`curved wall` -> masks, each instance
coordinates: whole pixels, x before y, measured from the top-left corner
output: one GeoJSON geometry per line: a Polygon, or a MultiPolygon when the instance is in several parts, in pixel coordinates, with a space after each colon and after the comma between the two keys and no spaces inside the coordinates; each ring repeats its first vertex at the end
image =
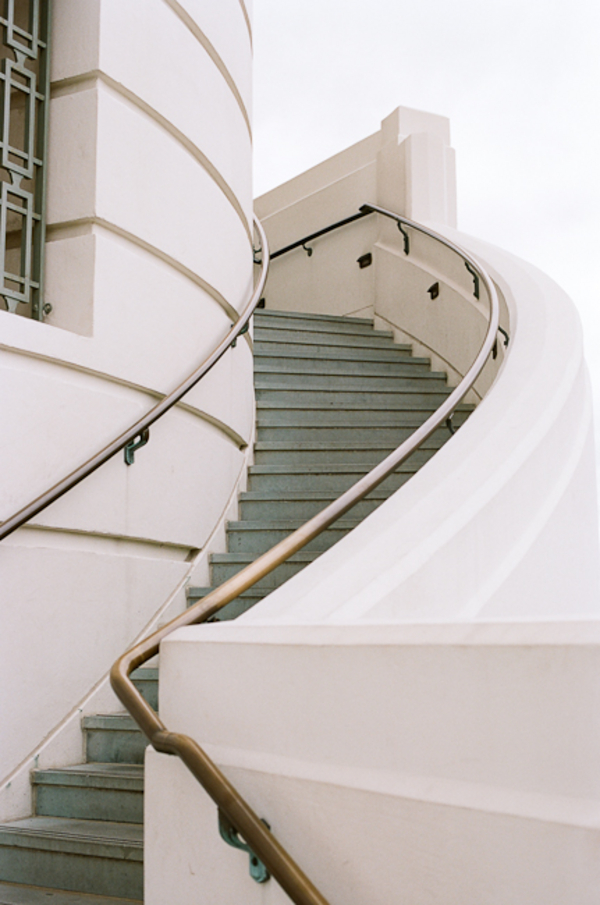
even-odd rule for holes
{"type": "MultiPolygon", "coordinates": [[[[203,360],[227,331],[252,291],[251,80],[251,33],[247,9],[240,0],[226,0],[218,5],[190,0],[54,0],[49,153],[46,300],[53,308],[43,324],[0,311],[0,371],[3,432],[0,513],[2,520],[75,467],[141,415],[203,360]]],[[[0,687],[3,731],[0,772],[9,812],[26,807],[16,791],[33,754],[50,765],[82,745],[66,727],[78,724],[78,709],[95,707],[94,688],[103,696],[102,709],[118,707],[104,691],[103,678],[112,661],[166,606],[183,607],[183,586],[192,569],[204,562],[243,476],[253,429],[252,354],[247,336],[177,408],[151,430],[150,442],[127,468],[121,455],[1,545],[3,621],[0,687]]]]}

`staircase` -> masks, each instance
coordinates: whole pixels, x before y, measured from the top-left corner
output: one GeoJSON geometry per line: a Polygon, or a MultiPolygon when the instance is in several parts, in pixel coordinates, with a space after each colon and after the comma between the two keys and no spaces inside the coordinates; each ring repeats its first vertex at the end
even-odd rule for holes
{"type": "MultiPolygon", "coordinates": [[[[444,373],[431,372],[429,359],[412,357],[410,345],[394,344],[392,332],[374,331],[372,321],[365,319],[257,310],[254,319],[255,386],[257,405],[257,435],[254,465],[249,468],[248,491],[240,495],[240,521],[228,523],[227,553],[212,556],[212,580],[216,587],[328,505],[399,445],[440,405],[449,393],[444,373]]],[[[214,621],[236,618],[335,543],[413,475],[450,437],[447,428],[436,431],[408,461],[335,524],[266,578],[262,586],[252,588],[219,612],[214,621]]],[[[195,603],[213,588],[188,588],[188,602],[195,603]]],[[[464,404],[454,415],[453,424],[460,425],[472,408],[464,404]]]]}
{"type": "MultiPolygon", "coordinates": [[[[257,435],[254,465],[249,468],[248,490],[240,496],[240,520],[228,524],[227,553],[212,555],[212,582],[218,586],[332,501],[398,445],[437,408],[449,393],[444,374],[431,372],[427,359],[412,358],[410,346],[394,344],[392,334],[374,330],[370,320],[261,310],[256,313],[254,334],[257,435]]],[[[55,905],[132,905],[143,898],[143,736],[127,714],[84,716],[86,763],[62,769],[38,770],[32,774],[35,816],[0,826],[0,905],[39,905],[50,900],[55,905]]],[[[334,544],[420,468],[451,435],[446,429],[438,430],[415,455],[350,512],[255,587],[224,608],[215,619],[234,619],[334,544]]],[[[157,708],[158,670],[145,668],[134,673],[134,680],[148,701],[157,708]]],[[[190,588],[187,595],[191,604],[206,595],[212,588],[190,588]]],[[[453,417],[457,427],[471,410],[465,404],[453,417]]]]}

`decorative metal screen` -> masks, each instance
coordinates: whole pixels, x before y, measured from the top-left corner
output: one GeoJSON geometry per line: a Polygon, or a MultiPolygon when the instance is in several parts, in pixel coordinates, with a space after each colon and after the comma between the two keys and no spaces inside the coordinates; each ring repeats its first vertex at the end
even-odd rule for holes
{"type": "Polygon", "coordinates": [[[45,230],[45,163],[49,94],[49,49],[48,45],[50,0],[0,0],[0,24],[2,40],[0,47],[0,167],[1,192],[0,207],[0,296],[8,311],[40,319],[45,312],[42,299],[43,257],[45,230]]]}

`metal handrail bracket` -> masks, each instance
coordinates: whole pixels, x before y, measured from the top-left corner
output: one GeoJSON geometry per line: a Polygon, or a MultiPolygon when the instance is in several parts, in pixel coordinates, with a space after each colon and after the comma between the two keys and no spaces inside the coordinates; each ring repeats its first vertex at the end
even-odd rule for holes
{"type": "Polygon", "coordinates": [[[251,317],[259,303],[265,285],[270,260],[266,235],[260,222],[255,216],[254,221],[263,248],[262,259],[262,268],[258,282],[246,307],[236,322],[210,355],[180,384],[142,417],[93,456],[46,491],[27,504],[0,525],[0,541],[6,537],[58,499],[94,472],[121,450],[130,447],[125,461],[130,465],[132,452],[142,444],[134,444],[135,438],[147,439],[149,428],[180,401],[218,362],[230,347],[234,346],[238,336],[246,332],[251,317]]]}

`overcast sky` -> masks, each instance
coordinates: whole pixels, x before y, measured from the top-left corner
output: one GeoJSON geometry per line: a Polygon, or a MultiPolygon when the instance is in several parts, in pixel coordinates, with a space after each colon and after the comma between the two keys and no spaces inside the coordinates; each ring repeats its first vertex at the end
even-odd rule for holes
{"type": "Polygon", "coordinates": [[[254,0],[254,97],[255,191],[258,195],[377,130],[382,119],[398,106],[413,107],[450,117],[452,142],[457,152],[459,228],[516,253],[543,269],[568,291],[580,311],[584,325],[588,360],[595,389],[597,432],[600,421],[600,91],[600,2],[593,0],[410,0],[254,0]]]}

